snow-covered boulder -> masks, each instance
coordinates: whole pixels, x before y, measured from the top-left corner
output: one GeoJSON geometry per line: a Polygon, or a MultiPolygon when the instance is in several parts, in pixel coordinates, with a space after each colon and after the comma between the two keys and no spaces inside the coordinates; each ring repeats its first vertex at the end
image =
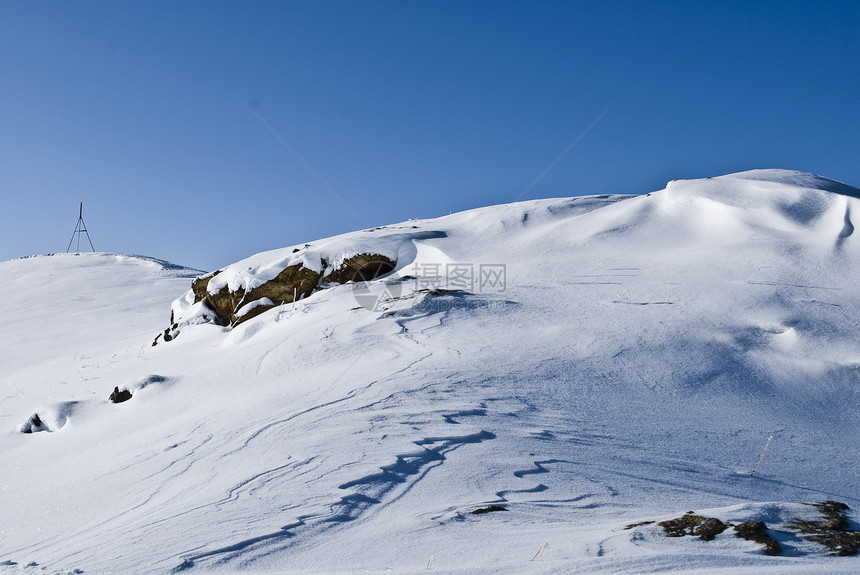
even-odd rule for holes
{"type": "Polygon", "coordinates": [[[233,326],[252,318],[274,307],[302,299],[328,284],[343,284],[353,281],[369,281],[394,270],[397,263],[383,254],[361,253],[344,259],[338,267],[331,269],[322,258],[319,266],[308,267],[303,262],[287,266],[273,278],[248,289],[241,285],[231,287],[229,282],[220,285],[215,292],[210,286],[220,271],[198,278],[192,282],[192,291],[195,297],[194,303],[205,302],[214,312],[220,320],[233,326]],[[327,270],[327,275],[318,272],[319,267],[327,270]]]}
{"type": "Polygon", "coordinates": [[[166,342],[176,337],[183,326],[204,323],[235,326],[275,307],[306,298],[316,291],[327,287],[355,282],[366,282],[389,274],[414,260],[416,250],[414,244],[417,240],[444,237],[444,233],[421,231],[415,225],[378,228],[335,237],[315,245],[308,244],[264,252],[210,273],[198,277],[192,283],[191,289],[173,302],[171,310],[171,326],[162,333],[166,342]]]}

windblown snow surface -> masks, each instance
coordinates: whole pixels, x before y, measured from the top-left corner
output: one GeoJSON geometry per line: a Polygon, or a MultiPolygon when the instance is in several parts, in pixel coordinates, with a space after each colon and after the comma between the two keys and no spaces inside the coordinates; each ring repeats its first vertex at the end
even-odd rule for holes
{"type": "Polygon", "coordinates": [[[857,573],[859,557],[841,557],[783,527],[793,519],[817,516],[805,502],[837,500],[847,504],[855,530],[860,506],[860,371],[860,245],[852,219],[860,215],[860,191],[807,173],[761,170],[701,180],[675,181],[650,194],[528,201],[395,225],[260,254],[225,269],[223,281],[261,283],[304,250],[334,258],[370,251],[397,257],[397,270],[357,291],[354,284],[329,286],[294,304],[278,306],[234,328],[190,321],[173,341],[151,345],[175,311],[187,311],[192,271],[150,259],[110,254],[54,255],[2,262],[0,308],[0,573],[506,573],[857,573]],[[655,523],[624,529],[628,524],[676,518],[690,510],[727,521],[763,520],[785,550],[773,558],[729,529],[712,540],[668,538],[655,523]],[[115,386],[134,395],[125,403],[107,401],[115,386]],[[749,475],[769,437],[773,438],[754,475],[749,475]],[[472,514],[493,504],[506,510],[472,514]]]}

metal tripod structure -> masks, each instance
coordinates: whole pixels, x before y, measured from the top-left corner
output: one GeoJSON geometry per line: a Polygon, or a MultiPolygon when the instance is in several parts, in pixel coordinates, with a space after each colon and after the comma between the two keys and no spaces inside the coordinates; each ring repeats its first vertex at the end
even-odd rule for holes
{"type": "Polygon", "coordinates": [[[76,234],[77,236],[76,253],[79,253],[80,249],[80,238],[81,234],[85,234],[93,252],[95,252],[94,248],[84,222],[82,215],[82,201],[80,205],[79,218],[68,247],[66,253],[69,253],[71,246],[75,239],[76,234]]]}

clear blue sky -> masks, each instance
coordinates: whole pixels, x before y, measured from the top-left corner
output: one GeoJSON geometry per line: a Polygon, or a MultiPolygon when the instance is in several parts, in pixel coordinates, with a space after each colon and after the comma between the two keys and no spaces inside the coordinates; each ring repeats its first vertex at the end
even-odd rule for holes
{"type": "Polygon", "coordinates": [[[653,2],[245,1],[0,1],[0,185],[3,201],[0,259],[65,250],[75,226],[79,201],[96,250],[143,254],[209,270],[262,251],[366,227],[522,199],[609,193],[643,193],[663,187],[669,179],[711,176],[754,168],[786,168],[810,171],[860,187],[860,2],[653,2]],[[578,138],[577,143],[536,182],[540,175],[578,138]]]}

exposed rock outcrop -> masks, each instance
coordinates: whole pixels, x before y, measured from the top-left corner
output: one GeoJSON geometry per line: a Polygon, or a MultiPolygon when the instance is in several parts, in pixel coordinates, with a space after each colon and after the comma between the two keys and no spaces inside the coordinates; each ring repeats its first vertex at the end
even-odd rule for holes
{"type": "Polygon", "coordinates": [[[701,516],[689,512],[681,517],[676,519],[659,522],[658,525],[662,526],[668,537],[697,536],[705,541],[709,541],[725,530],[730,526],[716,518],[701,516]]]}
{"type": "Polygon", "coordinates": [[[355,282],[368,281],[389,273],[395,269],[396,262],[384,256],[377,254],[362,253],[345,259],[340,266],[329,273],[322,279],[323,283],[345,284],[351,281],[355,282]]]}
{"type": "Polygon", "coordinates": [[[20,430],[21,433],[29,434],[40,431],[45,431],[49,429],[47,427],[41,419],[38,413],[34,413],[25,423],[21,425],[20,430]]]}
{"type": "Polygon", "coordinates": [[[787,527],[799,530],[803,534],[805,539],[819,543],[839,555],[844,556],[856,555],[860,546],[860,531],[852,530],[851,525],[845,513],[850,508],[846,503],[828,500],[813,504],[823,516],[823,520],[811,521],[796,519],[787,527]]]}
{"type": "Polygon", "coordinates": [[[221,273],[220,269],[213,272],[197,277],[192,282],[191,288],[195,297],[194,299],[195,303],[206,299],[209,281],[216,276],[221,273]]]}
{"type": "Polygon", "coordinates": [[[129,390],[125,389],[121,390],[116,386],[108,399],[113,403],[121,403],[129,400],[132,398],[132,394],[129,390]]]}
{"type": "Polygon", "coordinates": [[[734,530],[737,537],[758,543],[764,546],[764,553],[767,555],[778,555],[782,553],[782,547],[767,531],[767,526],[763,521],[755,520],[748,520],[734,526],[734,530]]]}
{"type": "MultiPolygon", "coordinates": [[[[259,315],[270,309],[305,298],[315,291],[336,284],[369,281],[388,274],[396,268],[397,262],[384,255],[372,253],[361,253],[340,259],[338,265],[331,265],[322,257],[304,259],[286,266],[273,278],[260,282],[241,282],[219,277],[227,268],[198,277],[192,281],[191,290],[182,301],[179,308],[175,305],[171,313],[171,326],[164,331],[162,340],[170,341],[178,335],[182,326],[197,323],[211,323],[234,326],[259,315]]],[[[153,345],[157,344],[162,335],[158,335],[153,345]]],[[[232,271],[232,278],[241,276],[232,271]]],[[[246,277],[253,277],[255,273],[249,272],[246,277]]]]}
{"type": "Polygon", "coordinates": [[[232,291],[227,284],[215,293],[207,291],[203,294],[203,290],[199,288],[195,290],[195,303],[205,300],[211,309],[222,319],[232,325],[236,325],[273,307],[307,297],[319,286],[321,275],[301,264],[297,264],[285,268],[273,279],[248,291],[240,287],[232,291]],[[254,306],[252,313],[240,314],[242,307],[265,298],[270,299],[271,304],[254,306]]]}
{"type": "MultiPolygon", "coordinates": [[[[187,326],[203,324],[234,327],[269,310],[306,298],[316,291],[354,282],[360,284],[385,276],[417,259],[419,243],[447,237],[447,231],[423,228],[411,223],[396,226],[384,226],[340,235],[310,243],[262,252],[194,279],[189,290],[172,303],[169,326],[156,336],[153,345],[174,340],[187,326]]],[[[359,299],[368,286],[359,285],[355,291],[359,308],[368,306],[359,299]]]]}

